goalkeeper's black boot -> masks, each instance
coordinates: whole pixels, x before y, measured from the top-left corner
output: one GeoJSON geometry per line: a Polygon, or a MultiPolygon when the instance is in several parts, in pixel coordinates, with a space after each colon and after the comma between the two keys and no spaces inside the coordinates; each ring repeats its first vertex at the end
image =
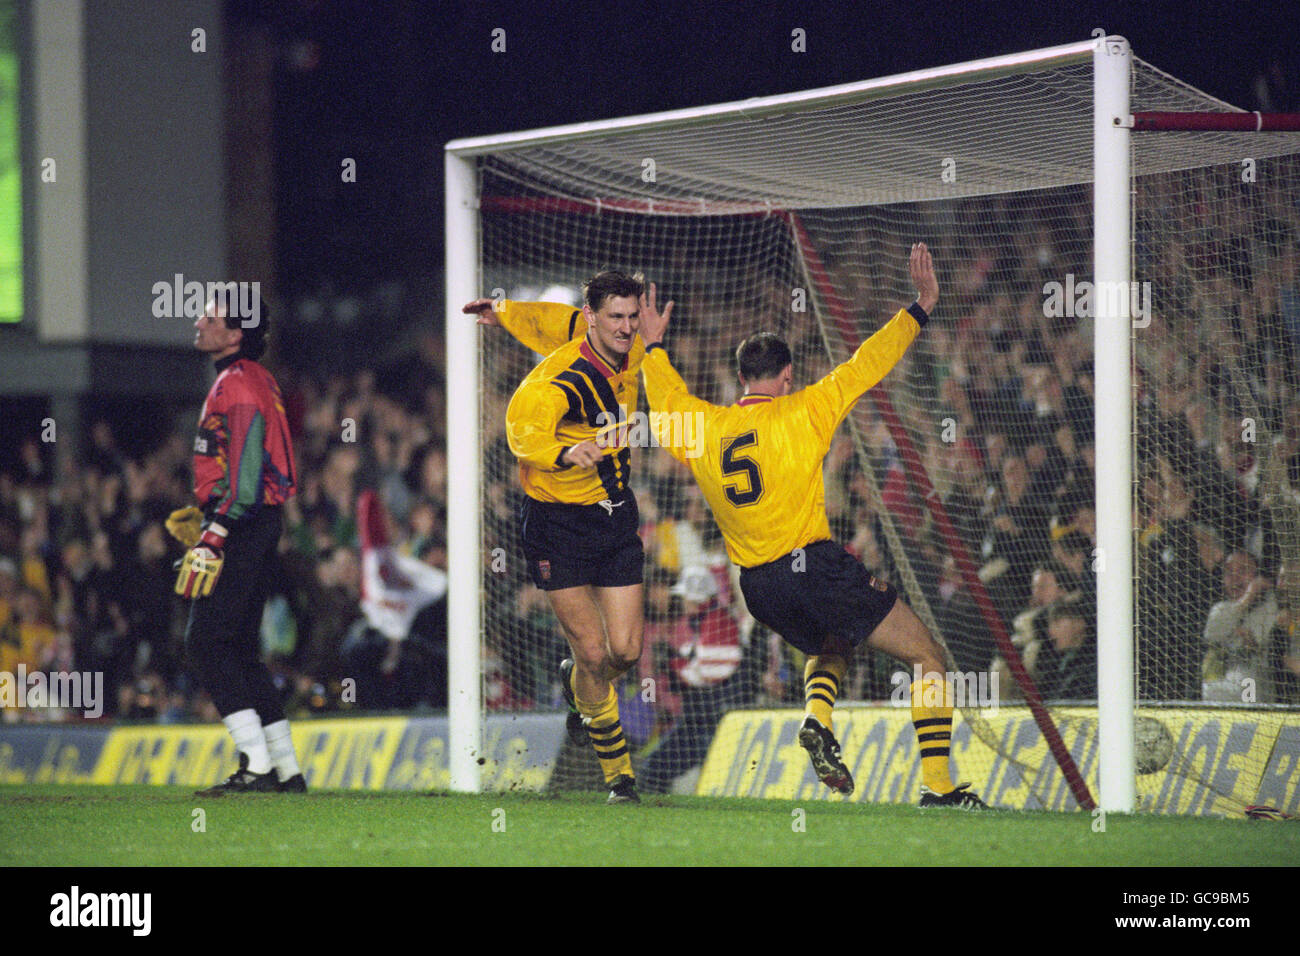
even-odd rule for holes
{"type": "Polygon", "coordinates": [[[569,711],[566,720],[566,730],[571,741],[579,745],[590,745],[591,741],[586,729],[585,720],[578,709],[572,683],[572,675],[575,664],[572,659],[565,659],[561,664],[559,670],[562,692],[569,711]]]}
{"type": "Polygon", "coordinates": [[[979,797],[969,790],[970,784],[966,783],[958,786],[952,791],[945,794],[939,794],[923,785],[921,798],[919,806],[923,808],[936,807],[949,807],[966,810],[986,810],[990,809],[979,797]]]}
{"type": "Polygon", "coordinates": [[[641,803],[635,784],[635,778],[625,774],[617,777],[610,786],[610,792],[608,800],[608,804],[627,803],[641,803]]]}
{"type": "Polygon", "coordinates": [[[195,795],[202,797],[215,797],[233,793],[263,792],[268,793],[279,792],[280,786],[277,775],[274,769],[262,774],[254,773],[248,770],[249,761],[247,754],[239,752],[239,769],[224,782],[213,787],[197,791],[195,795]]]}
{"type": "Polygon", "coordinates": [[[842,761],[840,747],[832,732],[810,715],[805,717],[798,733],[799,744],[808,751],[815,774],[826,785],[843,794],[850,794],[855,789],[851,774],[842,761]]]}
{"type": "Polygon", "coordinates": [[[307,788],[304,776],[300,773],[298,773],[288,779],[278,783],[278,791],[282,793],[307,793],[307,788]]]}

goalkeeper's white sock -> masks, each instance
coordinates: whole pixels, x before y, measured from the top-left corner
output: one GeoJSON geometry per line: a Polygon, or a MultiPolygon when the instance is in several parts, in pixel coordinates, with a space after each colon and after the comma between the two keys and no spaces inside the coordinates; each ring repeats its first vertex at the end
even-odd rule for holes
{"type": "Polygon", "coordinates": [[[265,727],[264,733],[270,759],[278,773],[280,781],[286,781],[300,772],[293,744],[288,720],[284,719],[265,727]]]}
{"type": "Polygon", "coordinates": [[[253,773],[262,774],[268,773],[272,767],[266,739],[261,721],[255,709],[249,708],[230,714],[223,718],[223,723],[232,736],[238,751],[248,756],[248,770],[253,773]]]}

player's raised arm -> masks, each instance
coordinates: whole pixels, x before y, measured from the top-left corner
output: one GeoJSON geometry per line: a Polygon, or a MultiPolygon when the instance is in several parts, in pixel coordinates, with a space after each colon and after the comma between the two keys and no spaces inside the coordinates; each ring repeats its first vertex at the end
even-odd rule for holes
{"type": "Polygon", "coordinates": [[[710,407],[708,403],[690,394],[688,387],[671,363],[662,341],[666,333],[674,303],[670,301],[660,315],[657,305],[657,288],[651,283],[648,294],[642,296],[640,307],[640,332],[648,350],[642,368],[648,404],[652,413],[651,426],[660,445],[685,464],[687,447],[694,447],[694,419],[687,414],[710,407]]]}
{"type": "Polygon", "coordinates": [[[477,324],[504,328],[521,343],[532,350],[544,355],[549,354],[575,337],[585,334],[586,328],[581,309],[562,303],[540,302],[525,302],[480,298],[463,305],[462,312],[477,315],[477,324]]]}
{"type": "Polygon", "coordinates": [[[928,321],[930,312],[938,302],[939,288],[931,254],[924,243],[915,243],[909,255],[909,271],[917,293],[916,302],[895,314],[891,320],[862,344],[851,358],[837,367],[822,380],[804,390],[801,394],[808,407],[811,419],[827,440],[858,398],[875,385],[896,365],[921,329],[928,321]]]}

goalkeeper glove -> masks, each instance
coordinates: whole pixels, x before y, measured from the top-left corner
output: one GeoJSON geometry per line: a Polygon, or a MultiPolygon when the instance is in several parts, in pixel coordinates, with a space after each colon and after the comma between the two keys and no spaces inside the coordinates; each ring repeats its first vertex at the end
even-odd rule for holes
{"type": "Polygon", "coordinates": [[[188,549],[194,547],[198,542],[202,533],[201,525],[203,516],[199,508],[192,506],[174,510],[165,521],[165,528],[173,537],[188,549]]]}
{"type": "Polygon", "coordinates": [[[196,545],[188,551],[183,559],[175,587],[175,593],[187,599],[209,596],[220,574],[224,559],[223,552],[227,531],[223,526],[213,523],[203,532],[196,545]]]}

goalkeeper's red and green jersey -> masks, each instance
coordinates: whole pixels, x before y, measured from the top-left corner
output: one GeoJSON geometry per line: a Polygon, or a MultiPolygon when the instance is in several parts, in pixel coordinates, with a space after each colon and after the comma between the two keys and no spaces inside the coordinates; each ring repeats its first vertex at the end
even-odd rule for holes
{"type": "Polygon", "coordinates": [[[524,345],[547,356],[519,385],[506,411],[506,433],[510,449],[518,459],[521,486],[526,494],[538,501],[588,505],[624,496],[630,477],[630,448],[613,446],[594,468],[582,468],[561,463],[562,453],[574,445],[605,435],[615,438],[626,426],[628,411],[636,409],[639,391],[638,372],[645,355],[644,344],[638,336],[619,367],[611,367],[586,341],[587,324],[580,309],[561,304],[505,301],[495,310],[500,324],[524,345]]]}
{"type": "Polygon", "coordinates": [[[836,429],[858,399],[885,376],[901,358],[928,318],[917,304],[900,311],[860,347],[853,356],[815,384],[786,396],[747,395],[731,406],[716,406],[692,396],[662,348],[651,349],[642,365],[651,413],[651,426],[659,443],[690,467],[712,511],[733,562],[742,567],[756,567],[831,536],[825,506],[822,464],[836,429]]]}
{"type": "Polygon", "coordinates": [[[281,505],[294,493],[296,472],[290,435],[280,389],[271,374],[259,363],[244,356],[230,356],[215,363],[219,373],[204,402],[194,447],[195,495],[206,516],[230,527],[262,505],[281,505]]]}

